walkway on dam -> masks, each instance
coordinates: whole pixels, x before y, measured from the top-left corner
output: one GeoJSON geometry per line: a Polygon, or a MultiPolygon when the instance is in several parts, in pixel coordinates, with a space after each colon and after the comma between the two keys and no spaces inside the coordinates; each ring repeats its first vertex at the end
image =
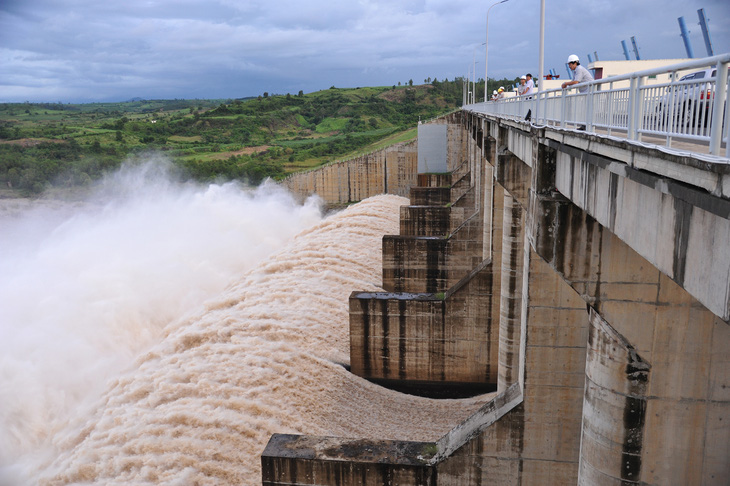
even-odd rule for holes
{"type": "Polygon", "coordinates": [[[476,103],[463,107],[466,112],[493,116],[504,119],[524,120],[531,114],[532,122],[539,126],[549,126],[559,128],[580,128],[590,133],[608,135],[642,143],[650,143],[676,150],[716,156],[718,162],[726,162],[730,155],[726,141],[730,136],[730,124],[725,120],[730,109],[729,85],[730,53],[715,56],[618,76],[613,76],[569,87],[565,89],[541,90],[530,96],[515,96],[488,102],[476,103]]]}

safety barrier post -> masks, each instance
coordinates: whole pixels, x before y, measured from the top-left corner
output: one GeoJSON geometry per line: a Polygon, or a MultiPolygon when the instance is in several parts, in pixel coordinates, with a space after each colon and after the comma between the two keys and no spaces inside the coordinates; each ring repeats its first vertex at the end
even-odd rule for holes
{"type": "MultiPolygon", "coordinates": [[[[728,72],[729,62],[718,63],[714,94],[713,107],[713,114],[711,126],[710,143],[709,152],[714,155],[719,155],[721,149],[721,145],[723,133],[723,119],[725,116],[727,94],[728,72]]],[[[730,156],[730,147],[726,147],[726,156],[730,156]]],[[[727,133],[730,134],[730,129],[727,133]]]]}
{"type": "Polygon", "coordinates": [[[627,114],[629,118],[628,121],[628,128],[627,139],[632,140],[636,140],[637,129],[636,128],[636,108],[635,106],[638,101],[637,90],[638,81],[636,77],[631,77],[630,82],[628,105],[628,110],[627,114]]]}
{"type": "Polygon", "coordinates": [[[637,78],[635,97],[635,109],[636,113],[635,120],[635,140],[641,141],[641,137],[642,135],[640,129],[644,128],[644,108],[642,88],[644,86],[646,78],[645,76],[641,76],[637,78]]]}
{"type": "Polygon", "coordinates": [[[592,133],[594,124],[594,112],[593,105],[597,84],[590,84],[587,96],[586,119],[586,130],[592,133]]]}

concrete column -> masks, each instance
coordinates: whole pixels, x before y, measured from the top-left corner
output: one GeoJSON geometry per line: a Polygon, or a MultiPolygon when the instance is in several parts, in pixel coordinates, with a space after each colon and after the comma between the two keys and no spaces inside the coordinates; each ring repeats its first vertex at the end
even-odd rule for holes
{"type": "Polygon", "coordinates": [[[467,484],[525,485],[530,484],[576,484],[578,476],[578,460],[580,444],[588,317],[584,301],[543,259],[533,252],[529,252],[523,288],[523,318],[530,331],[521,335],[522,347],[521,358],[524,362],[523,403],[508,413],[438,466],[438,486],[460,486],[467,484]]]}
{"type": "Polygon", "coordinates": [[[493,167],[485,162],[483,174],[483,185],[484,189],[483,194],[483,198],[481,202],[481,208],[483,219],[483,240],[482,259],[485,260],[493,259],[493,245],[492,240],[493,236],[494,186],[493,167]]]}
{"type": "Polygon", "coordinates": [[[493,246],[492,242],[493,234],[494,189],[494,168],[493,163],[496,159],[496,144],[493,138],[485,138],[485,142],[483,152],[483,173],[482,177],[483,183],[483,196],[481,202],[481,210],[483,214],[483,259],[486,260],[493,258],[493,246]]]}
{"type": "Polygon", "coordinates": [[[524,217],[522,207],[511,195],[505,193],[504,202],[503,237],[501,268],[500,328],[499,335],[499,368],[498,391],[502,392],[518,380],[520,332],[524,249],[524,217]]]}
{"type": "Polygon", "coordinates": [[[651,365],[641,357],[626,339],[591,309],[590,314],[590,329],[586,367],[586,385],[583,412],[583,424],[578,485],[640,484],[642,460],[651,365]]]}

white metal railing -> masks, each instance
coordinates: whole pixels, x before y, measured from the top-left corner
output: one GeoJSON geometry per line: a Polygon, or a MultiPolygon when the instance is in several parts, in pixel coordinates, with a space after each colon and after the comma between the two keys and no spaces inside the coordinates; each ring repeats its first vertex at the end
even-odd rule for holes
{"type": "Polygon", "coordinates": [[[616,76],[571,86],[565,89],[539,91],[531,97],[516,97],[464,106],[463,110],[514,119],[524,119],[530,109],[532,123],[585,130],[592,132],[599,130],[610,135],[641,141],[643,135],[663,137],[666,147],[672,147],[675,141],[699,141],[710,154],[730,158],[730,127],[726,115],[730,108],[730,98],[728,94],[728,70],[730,66],[730,52],[722,55],[688,61],[678,64],[616,76]],[[653,82],[659,75],[669,75],[667,82],[653,82]]]}

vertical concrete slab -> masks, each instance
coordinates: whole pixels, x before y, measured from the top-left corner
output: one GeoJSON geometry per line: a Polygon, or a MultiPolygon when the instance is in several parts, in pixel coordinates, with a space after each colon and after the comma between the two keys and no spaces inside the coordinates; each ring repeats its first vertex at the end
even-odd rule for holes
{"type": "MultiPolygon", "coordinates": [[[[730,201],[702,189],[702,181],[685,175],[685,180],[675,181],[665,175],[638,171],[628,166],[575,148],[562,146],[558,159],[557,189],[575,204],[583,209],[654,266],[677,282],[705,306],[724,320],[730,321],[730,259],[728,249],[730,238],[730,201]]],[[[662,165],[663,155],[657,152],[651,155],[647,153],[639,154],[644,159],[652,159],[657,167],[662,165]]],[[[685,169],[697,171],[693,166],[685,169]]]]}
{"type": "Polygon", "coordinates": [[[417,169],[419,173],[439,173],[448,171],[447,162],[448,136],[447,125],[439,124],[420,124],[418,127],[418,138],[419,142],[418,155],[418,165],[417,169]]]}
{"type": "Polygon", "coordinates": [[[642,477],[642,461],[651,365],[636,352],[626,340],[591,308],[590,315],[590,330],[586,363],[586,385],[584,402],[580,462],[578,485],[614,484],[640,484],[642,477]]]}
{"type": "Polygon", "coordinates": [[[701,301],[725,320],[730,320],[730,253],[727,249],[730,241],[730,219],[720,217],[695,206],[691,211],[688,240],[686,244],[686,254],[682,255],[686,259],[684,277],[680,282],[692,295],[705,297],[701,301]]]}
{"type": "Polygon", "coordinates": [[[491,259],[493,250],[492,238],[494,203],[494,169],[490,161],[496,157],[494,150],[496,145],[491,139],[485,140],[485,147],[482,180],[483,178],[483,191],[481,205],[481,209],[483,217],[483,247],[482,258],[485,260],[491,259]]]}
{"type": "Polygon", "coordinates": [[[509,194],[505,192],[504,203],[503,242],[501,264],[502,272],[500,308],[499,361],[499,370],[498,391],[503,391],[518,380],[520,350],[520,330],[522,302],[524,247],[524,213],[521,204],[509,194]]]}
{"type": "Polygon", "coordinates": [[[588,319],[585,303],[547,263],[530,249],[523,298],[523,343],[524,361],[523,368],[524,407],[526,419],[525,436],[534,438],[526,443],[524,449],[525,457],[573,465],[567,468],[570,474],[562,479],[573,484],[577,477],[577,464],[580,436],[580,413],[582,405],[588,319]],[[548,342],[544,341],[546,336],[554,337],[548,342]]]}

